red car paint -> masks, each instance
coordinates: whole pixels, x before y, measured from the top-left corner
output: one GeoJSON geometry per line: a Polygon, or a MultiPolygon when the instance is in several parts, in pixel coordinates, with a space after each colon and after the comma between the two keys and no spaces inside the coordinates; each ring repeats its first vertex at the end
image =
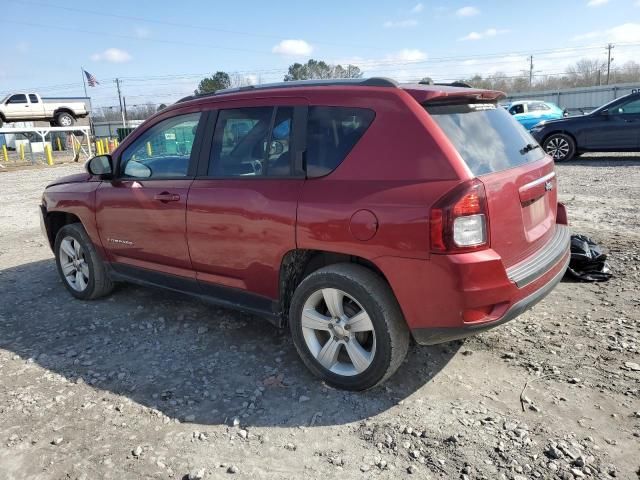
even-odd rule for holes
{"type": "Polygon", "coordinates": [[[558,279],[568,262],[568,247],[532,281],[519,288],[506,270],[524,264],[545,248],[555,236],[558,223],[567,224],[563,206],[557,213],[557,187],[551,158],[478,177],[486,190],[490,230],[488,246],[467,253],[431,254],[429,223],[431,207],[455,186],[475,178],[447,136],[422,105],[437,100],[493,102],[501,96],[498,92],[435,86],[412,86],[401,88],[350,86],[316,86],[244,91],[192,100],[167,108],[134,131],[112,155],[116,166],[123,151],[152,125],[178,114],[228,108],[283,105],[337,105],[374,109],[376,118],[343,162],[329,175],[318,178],[233,178],[217,179],[197,176],[179,180],[105,180],[85,175],[64,179],[48,187],[42,201],[50,242],[55,234],[47,217],[56,213],[72,214],[81,222],[106,263],[117,269],[124,265],[192,281],[199,290],[221,287],[263,299],[274,311],[283,306],[282,265],[287,254],[295,250],[327,252],[362,259],[385,276],[399,303],[406,321],[419,344],[435,342],[418,334],[431,329],[451,329],[452,335],[436,336],[436,340],[460,337],[460,329],[499,323],[510,309],[558,279]]]}

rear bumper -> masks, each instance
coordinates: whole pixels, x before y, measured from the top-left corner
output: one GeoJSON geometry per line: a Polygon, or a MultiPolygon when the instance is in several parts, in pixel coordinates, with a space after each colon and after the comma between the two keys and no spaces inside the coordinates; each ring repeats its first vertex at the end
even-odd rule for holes
{"type": "Polygon", "coordinates": [[[562,279],[570,258],[570,234],[567,225],[556,224],[556,232],[543,248],[522,262],[506,269],[498,253],[491,249],[475,252],[452,255],[432,255],[429,260],[400,259],[387,257],[377,259],[376,263],[385,275],[393,289],[408,325],[417,343],[422,344],[434,344],[466,337],[495,327],[513,319],[543,299],[562,279]]]}
{"type": "Polygon", "coordinates": [[[563,277],[570,258],[568,255],[562,267],[555,276],[546,284],[531,294],[511,306],[503,316],[498,320],[475,325],[466,325],[462,327],[442,328],[420,328],[412,330],[413,337],[418,344],[423,345],[431,345],[460,339],[489,330],[505,323],[515,318],[529,309],[544,298],[549,293],[553,290],[563,277]]]}

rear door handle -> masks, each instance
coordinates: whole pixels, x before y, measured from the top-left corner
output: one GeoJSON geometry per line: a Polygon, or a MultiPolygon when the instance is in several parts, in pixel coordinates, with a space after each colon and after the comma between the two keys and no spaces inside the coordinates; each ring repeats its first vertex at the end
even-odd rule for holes
{"type": "Polygon", "coordinates": [[[162,193],[154,195],[153,199],[165,203],[179,201],[180,199],[180,195],[178,194],[174,194],[167,192],[162,192],[162,193]]]}

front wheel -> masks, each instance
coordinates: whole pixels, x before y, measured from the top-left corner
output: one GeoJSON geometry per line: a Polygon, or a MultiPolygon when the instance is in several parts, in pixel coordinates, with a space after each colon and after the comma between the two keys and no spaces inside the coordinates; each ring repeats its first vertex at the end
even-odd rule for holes
{"type": "Polygon", "coordinates": [[[74,297],[85,300],[98,298],[111,292],[113,285],[107,274],[103,263],[82,225],[78,223],[64,225],[57,233],[54,248],[58,272],[66,288],[74,297]]]}
{"type": "Polygon", "coordinates": [[[393,374],[401,364],[408,350],[410,335],[399,306],[387,283],[377,274],[363,266],[351,264],[337,264],[320,269],[304,279],[295,291],[290,309],[289,322],[294,344],[305,365],[316,375],[332,386],[348,390],[365,390],[380,384],[393,374]]]}
{"type": "Polygon", "coordinates": [[[567,161],[573,158],[576,154],[576,144],[572,137],[568,135],[560,133],[556,133],[549,136],[543,143],[543,147],[546,153],[547,153],[553,157],[554,161],[559,162],[567,161]]]}

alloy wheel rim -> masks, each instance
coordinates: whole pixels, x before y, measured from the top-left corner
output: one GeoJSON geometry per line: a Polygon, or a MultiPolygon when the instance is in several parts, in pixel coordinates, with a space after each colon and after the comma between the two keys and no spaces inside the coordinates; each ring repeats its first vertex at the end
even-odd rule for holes
{"type": "Polygon", "coordinates": [[[65,116],[64,115],[61,119],[61,122],[63,126],[69,126],[71,125],[71,121],[69,117],[65,116]]]}
{"type": "Polygon", "coordinates": [[[343,376],[352,376],[360,374],[367,370],[373,361],[376,351],[376,338],[374,326],[369,315],[356,299],[344,291],[333,288],[323,288],[310,295],[304,305],[301,320],[303,336],[307,347],[315,359],[326,369],[335,374],[343,376]]]}
{"type": "Polygon", "coordinates": [[[88,285],[90,276],[90,272],[83,247],[78,240],[69,236],[61,240],[59,258],[60,256],[60,266],[64,277],[70,287],[79,292],[84,291],[88,285]]]}
{"type": "Polygon", "coordinates": [[[570,146],[567,140],[563,138],[559,137],[557,138],[553,138],[549,140],[546,151],[556,160],[565,158],[570,150],[570,146]]]}

